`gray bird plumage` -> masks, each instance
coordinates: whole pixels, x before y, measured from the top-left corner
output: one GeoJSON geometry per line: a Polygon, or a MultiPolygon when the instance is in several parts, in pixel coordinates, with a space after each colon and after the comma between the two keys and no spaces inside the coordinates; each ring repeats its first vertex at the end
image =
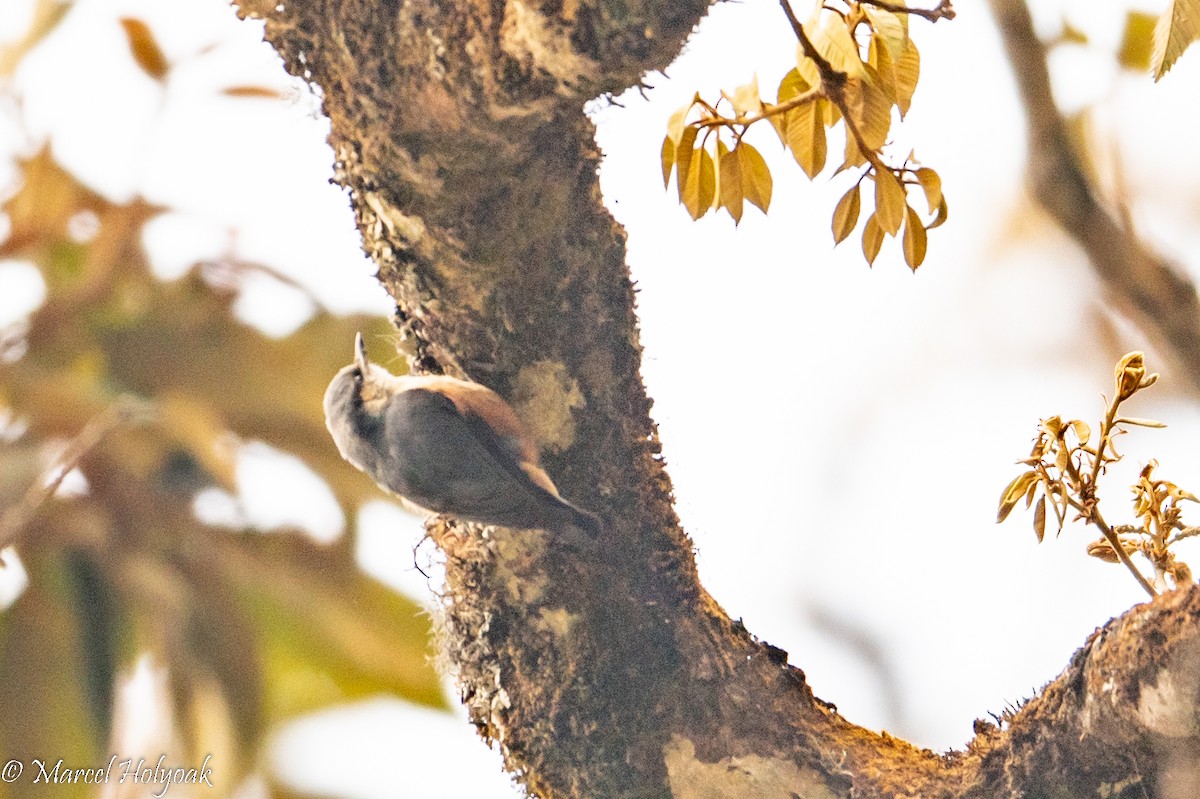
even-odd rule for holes
{"type": "Polygon", "coordinates": [[[323,400],[327,426],[342,456],[385,489],[427,510],[467,520],[508,527],[545,529],[569,534],[578,530],[595,537],[601,530],[599,518],[561,499],[552,481],[537,465],[536,452],[511,408],[493,391],[475,383],[439,376],[395,376],[368,360],[360,334],[355,342],[355,362],[339,371],[330,384],[323,400]]]}

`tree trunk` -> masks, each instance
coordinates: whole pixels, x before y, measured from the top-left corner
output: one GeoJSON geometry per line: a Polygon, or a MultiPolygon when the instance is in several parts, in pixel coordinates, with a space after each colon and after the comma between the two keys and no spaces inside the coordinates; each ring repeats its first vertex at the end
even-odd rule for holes
{"type": "Polygon", "coordinates": [[[366,248],[397,305],[396,320],[416,369],[470,377],[508,396],[541,445],[545,466],[567,499],[604,515],[610,529],[595,550],[576,549],[541,532],[501,531],[488,538],[445,523],[432,532],[447,556],[443,645],[480,734],[501,747],[508,768],[538,797],[953,797],[1150,795],[1167,796],[1167,774],[1191,769],[1200,739],[1200,641],[1196,629],[1200,592],[1180,592],[1136,609],[1091,638],[1059,680],[1000,729],[979,722],[979,735],[966,752],[942,756],[854,726],[813,695],[784,652],[759,641],[725,614],[699,584],[689,541],[679,527],[639,371],[640,348],[622,233],[601,204],[592,126],[581,110],[585,100],[635,84],[645,71],[665,67],[707,6],[707,0],[546,0],[542,2],[331,0],[289,3],[239,0],[242,15],[262,18],[288,69],[318,87],[331,120],[337,179],[348,189],[366,248]]]}

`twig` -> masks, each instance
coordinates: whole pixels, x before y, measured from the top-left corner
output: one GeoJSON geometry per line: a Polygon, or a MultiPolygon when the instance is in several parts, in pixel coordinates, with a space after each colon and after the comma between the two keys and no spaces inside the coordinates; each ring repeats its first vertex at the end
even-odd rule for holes
{"type": "Polygon", "coordinates": [[[1119,393],[1114,391],[1114,398],[1108,405],[1102,425],[1090,476],[1090,488],[1094,491],[1101,472],[1104,467],[1104,452],[1110,440],[1120,403],[1119,393]]]}
{"type": "Polygon", "coordinates": [[[713,118],[700,120],[694,123],[698,128],[741,125],[748,126],[764,119],[775,116],[820,98],[823,94],[820,88],[814,88],[784,102],[773,105],[754,115],[727,117],[719,113],[708,103],[701,103],[705,108],[714,114],[713,118]]]}
{"type": "MultiPolygon", "coordinates": [[[[1100,433],[1100,437],[1093,460],[1092,470],[1086,483],[1072,460],[1068,458],[1066,464],[1066,475],[1080,488],[1079,492],[1084,499],[1082,502],[1068,495],[1068,502],[1079,511],[1085,520],[1099,528],[1119,559],[1134,576],[1137,581],[1153,599],[1158,593],[1132,561],[1115,531],[1111,528],[1099,512],[1096,491],[1097,481],[1104,462],[1104,451],[1111,435],[1114,422],[1121,400],[1120,394],[1115,392],[1114,397],[1108,407],[1100,433]]],[[[1060,442],[1060,446],[1065,446],[1065,442],[1060,442]]]]}
{"type": "Polygon", "coordinates": [[[831,65],[816,49],[790,5],[789,0],[779,0],[784,12],[804,51],[805,55],[816,63],[821,74],[823,82],[829,79],[836,80],[840,79],[840,83],[844,83],[846,76],[831,65]]]}
{"type": "Polygon", "coordinates": [[[1157,597],[1158,593],[1136,566],[1129,557],[1116,533],[1109,526],[1095,509],[1088,519],[1099,528],[1119,559],[1130,571],[1138,582],[1151,598],[1157,597]]]}
{"type": "Polygon", "coordinates": [[[0,551],[12,544],[41,507],[53,496],[65,478],[104,437],[118,427],[144,422],[151,414],[151,405],[130,395],[123,395],[87,422],[79,434],[75,436],[49,472],[49,480],[36,479],[19,502],[6,510],[0,520],[0,551]]]}
{"type": "Polygon", "coordinates": [[[1200,527],[1193,526],[1189,527],[1184,527],[1180,529],[1173,535],[1168,543],[1172,544],[1178,541],[1191,537],[1200,536],[1200,527]]]}
{"type": "Polygon", "coordinates": [[[934,23],[943,18],[952,20],[957,16],[952,6],[951,0],[942,0],[935,9],[921,9],[909,7],[902,3],[894,3],[883,0],[859,0],[860,4],[871,5],[894,13],[898,13],[921,17],[934,23]]]}

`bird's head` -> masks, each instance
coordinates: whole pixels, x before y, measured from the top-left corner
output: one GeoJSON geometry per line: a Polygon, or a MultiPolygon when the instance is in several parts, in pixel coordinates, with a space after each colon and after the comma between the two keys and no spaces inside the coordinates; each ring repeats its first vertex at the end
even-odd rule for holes
{"type": "Polygon", "coordinates": [[[380,415],[386,402],[398,389],[396,383],[401,380],[381,366],[370,362],[362,334],[358,333],[355,338],[353,361],[338,372],[329,385],[324,398],[324,407],[327,425],[337,438],[338,431],[333,430],[333,420],[338,419],[374,418],[380,415]]]}

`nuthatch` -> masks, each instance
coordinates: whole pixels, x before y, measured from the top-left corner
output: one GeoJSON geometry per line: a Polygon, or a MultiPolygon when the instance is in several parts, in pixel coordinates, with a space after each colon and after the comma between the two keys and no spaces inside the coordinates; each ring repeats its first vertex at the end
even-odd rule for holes
{"type": "Polygon", "coordinates": [[[331,382],[324,397],[325,422],[343,458],[372,478],[379,486],[427,510],[470,521],[522,529],[543,529],[575,536],[578,529],[593,537],[602,530],[599,518],[561,499],[553,482],[537,464],[537,452],[511,407],[499,395],[482,385],[444,376],[395,376],[382,367],[369,362],[361,333],[356,336],[354,363],[341,369],[331,382]]]}

